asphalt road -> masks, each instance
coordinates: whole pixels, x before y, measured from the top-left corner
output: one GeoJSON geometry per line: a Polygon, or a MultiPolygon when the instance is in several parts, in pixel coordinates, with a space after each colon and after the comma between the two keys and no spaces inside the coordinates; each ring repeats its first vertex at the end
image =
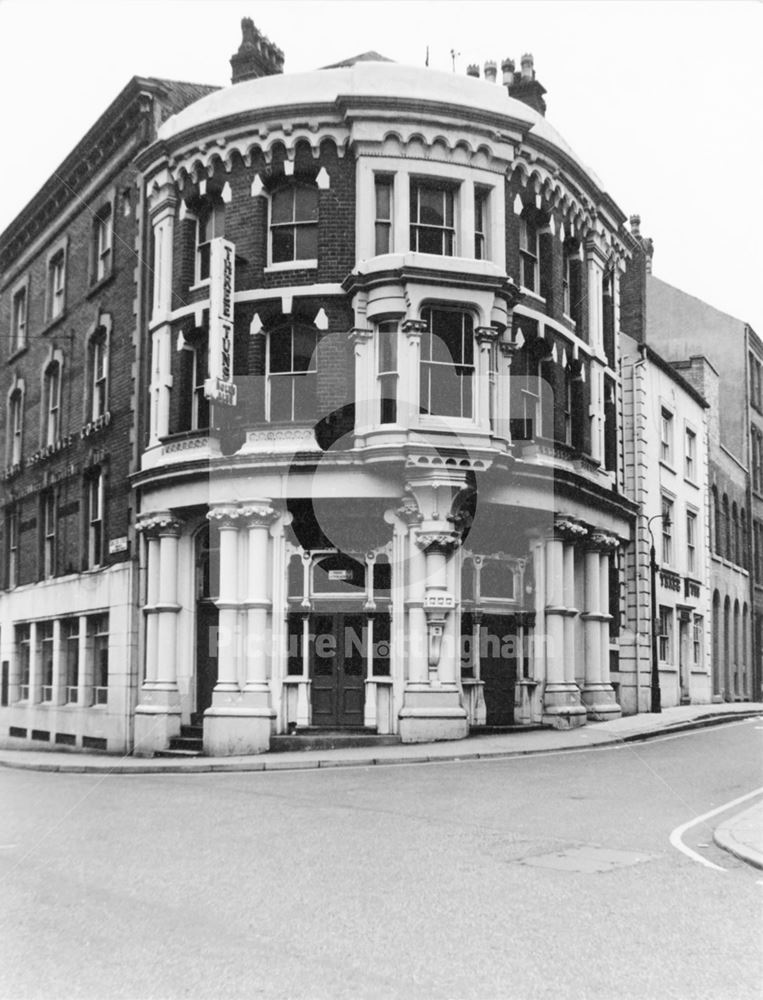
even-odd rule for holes
{"type": "Polygon", "coordinates": [[[598,998],[760,1000],[763,971],[760,927],[763,875],[712,846],[712,828],[734,810],[686,831],[685,844],[724,869],[718,872],[679,852],[669,841],[672,829],[763,785],[763,722],[751,720],[623,747],[504,760],[279,773],[100,776],[0,771],[0,879],[2,884],[0,994],[4,998],[385,998],[598,998]]]}

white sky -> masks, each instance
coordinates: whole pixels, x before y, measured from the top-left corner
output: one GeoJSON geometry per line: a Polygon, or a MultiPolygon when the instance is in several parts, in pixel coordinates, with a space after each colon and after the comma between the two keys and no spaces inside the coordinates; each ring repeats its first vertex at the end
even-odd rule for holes
{"type": "Polygon", "coordinates": [[[371,49],[402,63],[422,65],[429,45],[431,67],[450,71],[452,48],[458,74],[473,62],[500,61],[533,52],[537,77],[547,89],[548,119],[598,175],[626,215],[641,214],[642,232],[655,240],[654,274],[746,321],[763,336],[762,202],[759,189],[763,157],[763,3],[678,0],[598,0],[592,3],[575,0],[382,0],[215,0],[101,0],[97,3],[0,0],[0,119],[3,123],[0,162],[0,230],[6,227],[133,75],[157,76],[220,85],[230,83],[229,58],[240,42],[240,18],[247,16],[286,53],[286,72],[310,70],[371,49]]]}

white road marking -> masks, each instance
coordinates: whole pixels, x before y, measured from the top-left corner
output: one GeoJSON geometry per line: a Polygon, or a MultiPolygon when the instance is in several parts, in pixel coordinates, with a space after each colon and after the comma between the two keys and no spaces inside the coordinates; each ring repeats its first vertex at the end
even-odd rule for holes
{"type": "Polygon", "coordinates": [[[672,831],[669,838],[671,845],[691,859],[700,863],[714,870],[723,871],[727,870],[702,857],[682,842],[682,835],[691,828],[756,796],[763,794],[763,786],[755,790],[699,816],[681,825],[672,831]]]}

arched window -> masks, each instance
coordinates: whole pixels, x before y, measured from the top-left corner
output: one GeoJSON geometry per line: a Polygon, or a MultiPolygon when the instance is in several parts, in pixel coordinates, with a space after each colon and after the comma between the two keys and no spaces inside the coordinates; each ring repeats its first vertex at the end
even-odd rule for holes
{"type": "Polygon", "coordinates": [[[43,446],[49,446],[55,444],[61,434],[61,393],[62,365],[60,360],[53,358],[45,368],[43,377],[42,442],[43,446]]]}
{"type": "Polygon", "coordinates": [[[210,275],[210,244],[213,239],[224,236],[225,220],[225,206],[220,194],[211,194],[202,202],[196,210],[197,221],[196,228],[196,270],[195,279],[197,283],[209,279],[210,275]]]}
{"type": "Polygon", "coordinates": [[[24,391],[23,381],[15,378],[9,392],[7,410],[6,465],[16,465],[21,461],[23,450],[24,391]]]}
{"type": "Polygon", "coordinates": [[[318,254],[318,189],[315,184],[295,181],[272,192],[270,204],[270,262],[274,264],[296,261],[316,261],[318,254]]]}
{"type": "Polygon", "coordinates": [[[89,392],[89,420],[96,420],[105,414],[108,408],[108,383],[109,365],[110,319],[100,323],[90,338],[88,344],[89,392]]]}
{"type": "Polygon", "coordinates": [[[731,525],[728,494],[724,494],[722,502],[723,544],[722,555],[729,560],[731,549],[731,525]]]}
{"type": "Polygon", "coordinates": [[[266,410],[267,418],[270,422],[308,420],[315,416],[316,408],[318,331],[314,326],[293,320],[269,332],[267,340],[266,373],[266,410]]]}
{"type": "Polygon", "coordinates": [[[717,487],[713,484],[711,492],[712,514],[712,531],[713,535],[712,542],[712,549],[717,555],[721,555],[721,541],[722,537],[721,520],[721,512],[718,495],[717,487]]]}

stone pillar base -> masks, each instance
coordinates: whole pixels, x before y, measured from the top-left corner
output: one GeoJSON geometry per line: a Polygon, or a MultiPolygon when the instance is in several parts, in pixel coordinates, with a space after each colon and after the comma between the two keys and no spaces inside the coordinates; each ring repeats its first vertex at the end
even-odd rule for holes
{"type": "Polygon", "coordinates": [[[459,691],[455,688],[429,688],[422,686],[418,688],[406,690],[399,718],[399,734],[403,743],[430,742],[444,740],[456,740],[465,738],[468,734],[469,729],[466,711],[462,706],[459,691]]]}
{"type": "Polygon", "coordinates": [[[241,707],[223,707],[213,706],[205,711],[203,721],[203,746],[205,754],[212,756],[228,756],[257,754],[267,752],[270,747],[270,739],[275,730],[276,717],[272,709],[255,707],[242,704],[241,707]]]}
{"type": "Polygon", "coordinates": [[[181,710],[178,704],[141,704],[136,707],[134,721],[134,740],[133,755],[151,757],[158,751],[167,749],[170,739],[180,734],[181,718],[181,710]]]}
{"type": "Polygon", "coordinates": [[[621,717],[622,710],[616,699],[615,693],[611,685],[604,683],[590,685],[584,688],[581,693],[581,698],[586,710],[588,721],[604,721],[621,717]]]}
{"type": "Polygon", "coordinates": [[[543,697],[543,704],[541,721],[543,725],[549,726],[557,729],[569,729],[584,725],[586,721],[586,707],[580,703],[580,692],[576,684],[565,683],[546,685],[543,697]]]}

